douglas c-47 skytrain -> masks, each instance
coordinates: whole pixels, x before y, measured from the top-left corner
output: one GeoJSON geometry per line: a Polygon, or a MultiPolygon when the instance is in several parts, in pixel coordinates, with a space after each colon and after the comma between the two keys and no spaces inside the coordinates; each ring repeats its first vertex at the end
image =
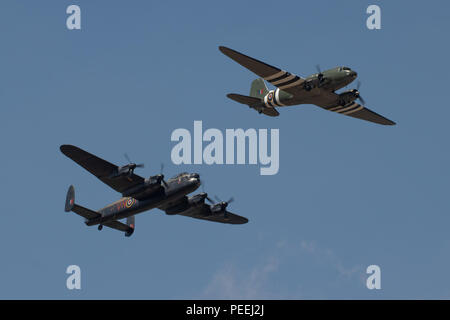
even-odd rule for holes
{"type": "Polygon", "coordinates": [[[97,211],[90,210],[75,203],[74,187],[70,186],[66,197],[65,212],[72,211],[85,218],[86,226],[98,225],[98,231],[105,226],[125,232],[125,236],[131,236],[135,228],[135,215],[144,211],[156,208],[163,210],[167,215],[181,215],[199,219],[231,224],[242,224],[247,223],[248,219],[227,211],[227,206],[233,199],[215,202],[210,199],[207,194],[203,192],[190,197],[186,196],[197,189],[201,184],[199,174],[195,173],[181,173],[165,181],[162,173],[145,179],[135,174],[134,170],[144,165],[132,163],[119,167],[81,149],[71,145],[63,145],[59,148],[63,154],[70,158],[110,187],[122,194],[121,199],[97,211]],[[126,224],[117,220],[126,219],[126,224]],[[206,199],[211,205],[205,204],[206,199]]]}
{"type": "Polygon", "coordinates": [[[353,89],[339,93],[334,92],[346,86],[355,80],[357,76],[356,72],[347,67],[338,67],[321,72],[319,67],[317,73],[305,78],[300,77],[245,55],[229,48],[222,46],[218,48],[222,53],[256,74],[261,78],[254,80],[251,85],[250,96],[246,96],[234,93],[226,95],[231,99],[240,103],[245,104],[261,113],[271,116],[278,116],[279,112],[274,108],[304,104],[313,104],[330,111],[384,125],[394,125],[394,122],[370,110],[364,106],[365,102],[360,95],[358,82],[357,89],[353,89]],[[278,89],[269,91],[266,86],[264,80],[274,85],[278,89]],[[362,104],[355,103],[357,98],[362,104]]]}

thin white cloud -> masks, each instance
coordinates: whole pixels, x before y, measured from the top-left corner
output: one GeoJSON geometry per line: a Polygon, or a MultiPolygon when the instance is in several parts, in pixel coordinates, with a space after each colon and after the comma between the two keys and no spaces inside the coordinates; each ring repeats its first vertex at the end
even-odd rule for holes
{"type": "Polygon", "coordinates": [[[203,292],[204,297],[210,299],[266,299],[271,298],[270,293],[266,288],[269,276],[277,270],[279,263],[274,257],[270,257],[263,264],[255,266],[250,272],[245,273],[235,265],[229,265],[215,273],[212,279],[203,292]]]}
{"type": "Polygon", "coordinates": [[[300,247],[303,252],[307,253],[316,257],[321,264],[328,264],[336,270],[340,276],[348,278],[352,277],[357,274],[363,272],[363,265],[355,265],[351,267],[345,267],[341,259],[331,250],[326,248],[322,248],[313,241],[302,240],[300,243],[300,247]]]}
{"type": "MultiPolygon", "coordinates": [[[[337,287],[353,283],[358,286],[365,281],[363,265],[356,265],[349,267],[330,249],[323,248],[313,241],[302,240],[299,245],[291,245],[285,239],[275,242],[273,250],[268,250],[267,257],[263,262],[254,264],[250,269],[246,266],[242,266],[237,262],[229,263],[220,270],[216,271],[202,293],[202,298],[211,299],[298,299],[303,297],[316,298],[327,297],[327,290],[333,287],[337,287]],[[296,258],[299,258],[310,266],[325,267],[329,269],[331,274],[338,273],[336,279],[331,283],[324,285],[318,281],[318,285],[308,292],[302,284],[302,278],[300,277],[299,284],[288,292],[280,292],[276,282],[280,272],[284,272],[283,268],[290,268],[299,263],[296,258]]],[[[312,275],[302,275],[308,278],[312,275]]],[[[298,274],[302,274],[300,269],[298,274]]]]}

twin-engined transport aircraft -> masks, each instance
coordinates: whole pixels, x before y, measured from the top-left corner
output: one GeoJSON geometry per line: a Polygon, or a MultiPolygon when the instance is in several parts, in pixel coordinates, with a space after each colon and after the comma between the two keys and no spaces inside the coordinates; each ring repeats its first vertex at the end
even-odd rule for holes
{"type": "Polygon", "coordinates": [[[370,110],[364,106],[365,102],[360,95],[358,82],[357,89],[348,90],[341,93],[334,92],[345,87],[357,78],[357,73],[348,67],[343,66],[334,68],[321,72],[319,67],[317,73],[304,78],[280,69],[226,47],[220,46],[219,50],[224,54],[260,77],[252,82],[249,96],[232,93],[227,95],[231,99],[240,103],[245,104],[259,112],[269,116],[280,116],[275,107],[282,107],[303,104],[313,104],[327,110],[384,125],[394,125],[394,122],[370,110]],[[278,88],[269,91],[264,81],[268,82],[278,88]],[[358,99],[361,104],[354,101],[358,99]]]}

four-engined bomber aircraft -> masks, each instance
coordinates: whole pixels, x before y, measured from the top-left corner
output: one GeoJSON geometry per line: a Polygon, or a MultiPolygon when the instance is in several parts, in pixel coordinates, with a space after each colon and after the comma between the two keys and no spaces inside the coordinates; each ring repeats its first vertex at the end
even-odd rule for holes
{"type": "Polygon", "coordinates": [[[125,236],[131,236],[135,228],[135,215],[144,211],[156,208],[163,210],[168,215],[180,215],[217,222],[233,224],[243,224],[248,222],[247,218],[226,211],[228,204],[233,200],[213,202],[204,192],[188,197],[186,196],[197,189],[201,183],[198,173],[181,173],[165,181],[162,173],[145,179],[135,174],[134,169],[144,166],[139,164],[131,163],[120,167],[110,163],[75,146],[69,145],[63,145],[59,148],[63,154],[70,158],[112,188],[122,194],[121,199],[97,211],[90,210],[75,203],[74,187],[70,186],[66,197],[65,212],[72,211],[85,218],[85,223],[89,226],[98,225],[99,231],[105,226],[125,232],[125,236]],[[126,224],[117,220],[126,218],[126,224]],[[209,201],[211,205],[206,204],[205,200],[209,201]]]}
{"type": "Polygon", "coordinates": [[[360,95],[359,88],[346,91],[339,93],[334,92],[346,86],[355,80],[357,76],[356,72],[347,67],[338,67],[321,72],[319,67],[316,74],[303,78],[245,55],[229,48],[220,46],[219,50],[224,54],[260,77],[252,82],[250,96],[246,96],[238,94],[227,94],[229,98],[240,103],[245,104],[261,113],[271,116],[278,116],[279,114],[275,107],[291,106],[302,104],[314,104],[324,109],[357,118],[385,125],[394,125],[394,122],[370,110],[364,106],[365,102],[360,95]],[[275,86],[276,90],[268,90],[264,81],[265,80],[275,86]],[[355,103],[356,99],[360,100],[361,104],[355,103]]]}

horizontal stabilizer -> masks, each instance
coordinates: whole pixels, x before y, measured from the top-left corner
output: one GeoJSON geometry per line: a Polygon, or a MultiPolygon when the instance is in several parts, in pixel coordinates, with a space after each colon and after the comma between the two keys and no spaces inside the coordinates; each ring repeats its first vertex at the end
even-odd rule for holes
{"type": "Polygon", "coordinates": [[[260,111],[266,115],[273,117],[279,116],[280,114],[275,108],[271,108],[265,107],[260,111]]]}
{"type": "Polygon", "coordinates": [[[248,105],[252,107],[257,106],[261,106],[263,102],[262,101],[261,99],[247,96],[238,94],[236,94],[230,93],[232,94],[227,94],[227,97],[239,103],[248,105]]]}
{"type": "MultiPolygon", "coordinates": [[[[104,223],[103,225],[117,230],[125,232],[125,236],[128,237],[129,237],[133,234],[134,230],[134,225],[125,224],[116,220],[115,220],[104,223]]],[[[127,221],[128,223],[128,218],[127,221]]]]}
{"type": "Polygon", "coordinates": [[[100,216],[101,216],[101,214],[92,210],[83,207],[75,203],[75,191],[73,185],[71,185],[67,193],[65,207],[65,211],[68,212],[72,211],[88,220],[96,218],[100,216]]]}
{"type": "MultiPolygon", "coordinates": [[[[68,212],[72,211],[88,220],[94,219],[98,218],[102,216],[102,214],[81,206],[75,203],[75,193],[74,188],[71,184],[67,193],[65,207],[65,211],[68,212]]],[[[121,231],[125,232],[125,236],[129,237],[133,234],[135,227],[135,218],[136,217],[132,216],[127,218],[127,223],[125,224],[120,222],[116,220],[108,221],[102,224],[99,229],[100,231],[102,225],[121,231]]]]}
{"type": "Polygon", "coordinates": [[[88,220],[95,219],[102,215],[99,213],[84,207],[74,204],[74,205],[71,211],[72,211],[88,220]]]}
{"type": "Polygon", "coordinates": [[[275,108],[271,107],[266,107],[261,100],[262,99],[242,95],[238,94],[230,93],[232,94],[227,94],[227,97],[233,100],[242,104],[245,104],[252,108],[256,109],[259,113],[263,113],[266,115],[274,117],[279,116],[279,113],[275,108]]]}

